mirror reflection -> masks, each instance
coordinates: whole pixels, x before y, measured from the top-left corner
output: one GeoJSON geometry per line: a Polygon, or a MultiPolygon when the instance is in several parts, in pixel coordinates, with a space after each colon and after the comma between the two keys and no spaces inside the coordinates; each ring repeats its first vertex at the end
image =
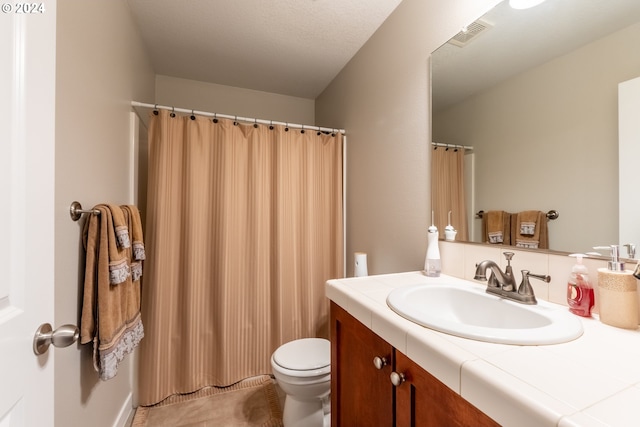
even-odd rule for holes
{"type": "MultiPolygon", "coordinates": [[[[619,235],[618,102],[619,84],[640,76],[640,2],[633,0],[548,0],[532,9],[514,10],[505,0],[432,54],[432,139],[435,143],[464,146],[466,207],[468,240],[482,242],[482,222],[475,214],[480,211],[504,211],[513,213],[531,210],[547,211],[556,210],[560,217],[548,223],[549,250],[587,252],[597,245],[640,243],[640,236],[619,235]]],[[[435,223],[441,231],[447,224],[446,217],[435,223]]],[[[640,206],[633,214],[640,219],[640,206]]],[[[463,228],[463,224],[454,224],[455,228],[463,228]]]]}

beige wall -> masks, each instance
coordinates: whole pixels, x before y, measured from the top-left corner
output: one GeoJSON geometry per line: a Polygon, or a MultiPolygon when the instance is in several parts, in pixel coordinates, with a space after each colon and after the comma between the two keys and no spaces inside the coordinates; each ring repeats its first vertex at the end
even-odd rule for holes
{"type": "Polygon", "coordinates": [[[483,210],[502,209],[513,212],[531,209],[559,210],[560,218],[549,223],[551,249],[566,251],[591,251],[593,246],[615,244],[618,240],[618,119],[617,108],[618,84],[640,74],[640,56],[637,52],[640,41],[640,24],[636,24],[524,73],[471,97],[436,116],[433,134],[434,141],[474,146],[476,175],[476,207],[483,210]]]}
{"type": "MultiPolygon", "coordinates": [[[[78,324],[81,293],[81,222],[73,222],[68,215],[69,204],[76,199],[86,208],[102,202],[124,203],[129,201],[129,116],[131,100],[154,102],[154,74],[133,23],[125,0],[98,0],[89,2],[78,0],[57,0],[56,125],[55,246],[55,326],[67,323],[78,324]]],[[[55,349],[55,425],[61,427],[114,426],[122,410],[130,411],[131,381],[131,364],[129,358],[122,364],[116,377],[108,382],[101,382],[93,370],[90,345],[55,349]]]]}
{"type": "Polygon", "coordinates": [[[196,110],[261,119],[309,125],[324,125],[314,123],[314,100],[215,84],[183,79],[160,75],[156,75],[156,103],[164,105],[196,110]]]}
{"type": "Polygon", "coordinates": [[[369,274],[373,274],[417,270],[423,267],[426,248],[426,231],[430,220],[429,135],[430,129],[429,54],[455,34],[465,25],[477,18],[498,2],[497,0],[456,0],[452,1],[430,0],[404,0],[382,26],[316,100],[316,121],[347,129],[348,146],[347,155],[347,275],[353,275],[353,251],[363,251],[368,253],[369,274]]]}

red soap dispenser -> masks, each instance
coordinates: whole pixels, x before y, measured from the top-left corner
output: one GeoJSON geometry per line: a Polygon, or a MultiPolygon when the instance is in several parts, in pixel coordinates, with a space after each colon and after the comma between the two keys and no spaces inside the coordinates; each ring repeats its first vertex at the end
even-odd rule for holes
{"type": "Polygon", "coordinates": [[[573,267],[568,280],[567,295],[567,300],[570,312],[583,317],[590,317],[592,308],[594,304],[594,290],[590,280],[586,266],[582,264],[582,258],[586,255],[580,254],[572,254],[568,256],[577,258],[577,262],[573,267]]]}

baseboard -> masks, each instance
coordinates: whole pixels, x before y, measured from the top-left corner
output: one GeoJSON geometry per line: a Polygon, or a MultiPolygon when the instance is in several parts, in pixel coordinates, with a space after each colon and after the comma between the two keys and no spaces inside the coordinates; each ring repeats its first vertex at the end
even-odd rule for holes
{"type": "Polygon", "coordinates": [[[131,425],[133,418],[134,413],[134,409],[132,403],[132,393],[129,393],[119,413],[115,423],[113,427],[127,427],[131,425]]]}

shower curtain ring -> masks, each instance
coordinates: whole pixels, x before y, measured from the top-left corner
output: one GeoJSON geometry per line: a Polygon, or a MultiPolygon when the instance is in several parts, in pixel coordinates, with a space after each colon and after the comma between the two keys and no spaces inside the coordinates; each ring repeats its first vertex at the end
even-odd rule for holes
{"type": "Polygon", "coordinates": [[[254,128],[258,128],[257,119],[254,119],[254,124],[253,126],[254,128]]]}
{"type": "Polygon", "coordinates": [[[238,126],[239,124],[237,120],[237,116],[238,118],[237,114],[234,119],[234,126],[238,126]]]}
{"type": "Polygon", "coordinates": [[[158,115],[159,113],[157,109],[157,104],[154,104],[154,108],[153,113],[154,115],[158,115]]]}
{"type": "Polygon", "coordinates": [[[172,105],[172,112],[170,113],[170,117],[174,118],[175,116],[175,109],[172,105]]]}
{"type": "Polygon", "coordinates": [[[217,114],[218,113],[214,113],[213,123],[218,123],[217,114]]]}
{"type": "Polygon", "coordinates": [[[288,132],[289,130],[288,123],[285,123],[285,132],[288,132]]]}
{"type": "Polygon", "coordinates": [[[193,109],[190,117],[191,120],[195,120],[196,118],[194,114],[194,110],[193,109]]]}
{"type": "Polygon", "coordinates": [[[271,119],[269,129],[272,130],[274,129],[273,122],[271,119]]]}
{"type": "Polygon", "coordinates": [[[304,134],[305,132],[304,125],[301,125],[301,134],[304,134]]]}

